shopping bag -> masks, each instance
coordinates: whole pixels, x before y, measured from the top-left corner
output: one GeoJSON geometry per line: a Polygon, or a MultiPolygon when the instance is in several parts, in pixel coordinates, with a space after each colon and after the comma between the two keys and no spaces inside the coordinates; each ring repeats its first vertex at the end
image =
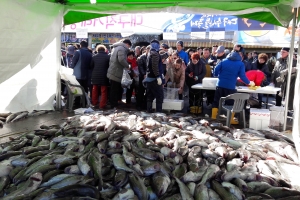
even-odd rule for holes
{"type": "Polygon", "coordinates": [[[126,69],[123,69],[123,73],[122,77],[121,84],[123,88],[130,88],[131,84],[132,84],[132,80],[126,69]]]}

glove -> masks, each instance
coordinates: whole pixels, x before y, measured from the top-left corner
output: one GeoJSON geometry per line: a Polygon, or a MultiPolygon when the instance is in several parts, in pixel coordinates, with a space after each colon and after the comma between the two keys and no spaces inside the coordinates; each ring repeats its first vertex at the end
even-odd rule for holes
{"type": "Polygon", "coordinates": [[[253,87],[255,86],[255,83],[252,81],[250,81],[249,85],[253,87]]]}
{"type": "Polygon", "coordinates": [[[160,77],[158,78],[157,79],[157,84],[160,85],[162,84],[162,81],[160,77]]]}
{"type": "Polygon", "coordinates": [[[276,80],[278,83],[283,82],[283,80],[280,76],[276,78],[276,80]]]}

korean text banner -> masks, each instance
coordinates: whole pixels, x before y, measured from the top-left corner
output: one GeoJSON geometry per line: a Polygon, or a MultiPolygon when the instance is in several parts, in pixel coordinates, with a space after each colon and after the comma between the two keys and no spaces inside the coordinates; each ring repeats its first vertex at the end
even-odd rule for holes
{"type": "Polygon", "coordinates": [[[150,13],[148,14],[123,14],[98,18],[66,26],[62,31],[65,32],[76,32],[76,28],[87,28],[89,33],[123,33],[152,34],[166,32],[198,32],[221,31],[230,31],[253,30],[274,30],[274,25],[264,23],[253,20],[244,19],[240,19],[234,16],[216,15],[203,15],[187,14],[165,13],[150,13]]]}

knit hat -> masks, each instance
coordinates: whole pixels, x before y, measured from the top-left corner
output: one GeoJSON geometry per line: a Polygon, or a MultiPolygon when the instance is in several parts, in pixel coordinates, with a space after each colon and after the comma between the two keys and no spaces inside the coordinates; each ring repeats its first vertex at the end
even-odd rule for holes
{"type": "Polygon", "coordinates": [[[287,47],[283,47],[281,50],[289,52],[290,50],[291,49],[287,47]]]}
{"type": "Polygon", "coordinates": [[[161,43],[161,47],[163,47],[165,49],[169,49],[169,46],[167,44],[163,43],[162,45],[161,43]]]}
{"type": "Polygon", "coordinates": [[[161,53],[160,55],[161,59],[167,59],[169,57],[168,53],[161,53]]]}
{"type": "Polygon", "coordinates": [[[159,51],[160,47],[159,41],[157,40],[152,40],[150,43],[151,49],[153,49],[157,51],[159,51]]]}
{"type": "Polygon", "coordinates": [[[183,41],[177,41],[176,45],[177,44],[180,44],[182,48],[183,46],[183,41]]]}

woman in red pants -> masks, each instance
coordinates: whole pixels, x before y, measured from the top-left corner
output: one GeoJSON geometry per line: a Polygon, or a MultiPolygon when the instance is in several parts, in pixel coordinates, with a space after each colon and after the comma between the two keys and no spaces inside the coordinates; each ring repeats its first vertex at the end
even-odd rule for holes
{"type": "Polygon", "coordinates": [[[101,90],[101,98],[99,106],[102,109],[106,107],[108,96],[108,92],[109,80],[106,75],[107,75],[107,71],[109,67],[109,63],[110,57],[106,52],[106,47],[103,45],[98,45],[96,48],[97,54],[92,58],[91,65],[91,69],[93,69],[92,74],[91,82],[93,86],[92,99],[92,103],[96,108],[99,102],[99,98],[100,88],[101,90]]]}

